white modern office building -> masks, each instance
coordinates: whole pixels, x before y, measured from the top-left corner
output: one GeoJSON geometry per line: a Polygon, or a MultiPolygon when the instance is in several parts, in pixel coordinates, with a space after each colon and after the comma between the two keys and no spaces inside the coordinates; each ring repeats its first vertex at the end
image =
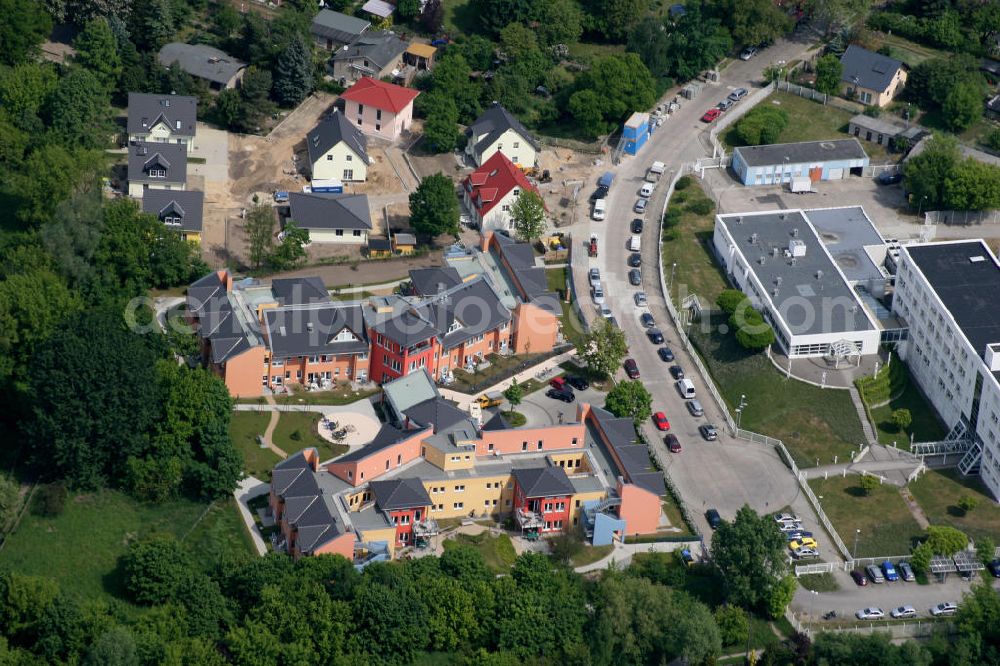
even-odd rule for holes
{"type": "MultiPolygon", "coordinates": [[[[900,252],[892,311],[909,324],[908,339],[899,344],[898,349],[919,385],[951,432],[944,443],[948,450],[964,452],[958,469],[966,474],[981,472],[982,480],[996,499],[1000,499],[1000,329],[1000,265],[986,244],[978,239],[904,246],[900,252]]],[[[928,445],[925,453],[943,452],[945,448],[928,445]]]]}
{"type": "Polygon", "coordinates": [[[777,342],[789,358],[820,357],[843,359],[877,353],[885,328],[879,324],[879,311],[889,314],[876,300],[884,295],[890,276],[884,266],[887,249],[886,243],[859,206],[814,210],[784,210],[722,215],[716,217],[713,241],[716,254],[733,284],[745,293],[774,329],[777,342]]]}

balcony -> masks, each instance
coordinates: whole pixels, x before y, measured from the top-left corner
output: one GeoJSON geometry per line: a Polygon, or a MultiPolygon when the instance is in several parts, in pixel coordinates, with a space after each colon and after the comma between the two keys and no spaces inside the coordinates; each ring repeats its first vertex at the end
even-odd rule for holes
{"type": "Polygon", "coordinates": [[[539,513],[525,510],[519,507],[515,513],[515,519],[522,530],[537,530],[543,528],[544,521],[539,513]]]}

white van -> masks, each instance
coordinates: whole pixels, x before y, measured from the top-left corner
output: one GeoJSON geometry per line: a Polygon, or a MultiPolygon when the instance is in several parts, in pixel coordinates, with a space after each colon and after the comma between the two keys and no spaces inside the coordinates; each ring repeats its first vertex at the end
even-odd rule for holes
{"type": "Polygon", "coordinates": [[[693,383],[690,379],[684,378],[676,382],[677,388],[681,395],[685,399],[694,399],[696,395],[695,387],[693,383]]]}
{"type": "Polygon", "coordinates": [[[645,182],[641,187],[639,192],[639,196],[646,199],[650,198],[654,190],[654,184],[649,182],[645,182]]]}
{"type": "Polygon", "coordinates": [[[606,199],[599,199],[595,201],[592,213],[592,218],[597,221],[601,221],[605,219],[606,213],[606,199]]]}
{"type": "Polygon", "coordinates": [[[641,235],[632,235],[629,241],[628,246],[628,250],[632,252],[641,252],[641,235]]]}

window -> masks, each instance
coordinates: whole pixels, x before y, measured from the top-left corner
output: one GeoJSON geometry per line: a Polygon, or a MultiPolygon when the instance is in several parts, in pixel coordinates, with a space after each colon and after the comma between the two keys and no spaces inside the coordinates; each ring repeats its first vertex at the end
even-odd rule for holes
{"type": "Polygon", "coordinates": [[[465,485],[456,485],[454,490],[456,491],[454,492],[464,492],[465,488],[465,485]]]}
{"type": "Polygon", "coordinates": [[[543,448],[543,440],[538,440],[537,445],[537,449],[540,450],[543,448]]]}
{"type": "Polygon", "coordinates": [[[376,131],[380,131],[381,127],[381,125],[380,123],[376,123],[375,125],[375,129],[376,131]]]}
{"type": "MultiPolygon", "coordinates": [[[[359,115],[363,115],[364,110],[364,106],[360,104],[358,106],[358,113],[359,115]]],[[[365,65],[367,66],[367,61],[365,61],[365,65]]]]}
{"type": "Polygon", "coordinates": [[[464,503],[462,502],[456,502],[452,505],[454,509],[463,509],[464,507],[464,503]]]}
{"type": "Polygon", "coordinates": [[[493,451],[495,447],[493,442],[488,444],[488,449],[489,451],[493,451]]]}
{"type": "Polygon", "coordinates": [[[350,162],[353,160],[353,156],[351,154],[347,154],[345,157],[345,161],[350,162]]]}
{"type": "Polygon", "coordinates": [[[351,169],[345,169],[343,172],[343,180],[347,180],[348,181],[353,180],[353,170],[351,169]]]}
{"type": "Polygon", "coordinates": [[[349,470],[348,470],[347,474],[349,479],[352,479],[353,477],[353,471],[349,470]]]}
{"type": "Polygon", "coordinates": [[[490,500],[485,500],[484,502],[484,506],[487,507],[491,506],[490,505],[490,500]]]}
{"type": "MultiPolygon", "coordinates": [[[[519,142],[515,141],[513,144],[513,148],[515,149],[519,148],[519,142]]],[[[516,163],[516,159],[512,161],[515,161],[516,163]]]]}
{"type": "Polygon", "coordinates": [[[574,437],[573,439],[572,437],[571,444],[572,446],[576,446],[578,442],[578,438],[574,437]]]}
{"type": "Polygon", "coordinates": [[[329,161],[333,161],[333,155],[331,154],[327,154],[326,158],[328,162],[329,161]]]}
{"type": "Polygon", "coordinates": [[[335,236],[340,237],[344,236],[343,235],[343,229],[338,229],[336,230],[335,231],[335,236]]]}
{"type": "Polygon", "coordinates": [[[528,446],[528,442],[524,441],[526,442],[522,442],[522,451],[527,451],[528,446]]]}
{"type": "Polygon", "coordinates": [[[379,108],[376,112],[376,118],[377,120],[381,120],[382,118],[382,110],[380,109],[379,108]]]}
{"type": "Polygon", "coordinates": [[[401,463],[401,454],[399,455],[397,455],[397,463],[395,464],[400,465],[401,463]]]}
{"type": "Polygon", "coordinates": [[[357,125],[362,125],[363,121],[361,117],[360,116],[357,120],[357,125]]]}
{"type": "Polygon", "coordinates": [[[148,176],[151,178],[165,178],[167,172],[163,169],[150,169],[148,172],[148,176]]]}

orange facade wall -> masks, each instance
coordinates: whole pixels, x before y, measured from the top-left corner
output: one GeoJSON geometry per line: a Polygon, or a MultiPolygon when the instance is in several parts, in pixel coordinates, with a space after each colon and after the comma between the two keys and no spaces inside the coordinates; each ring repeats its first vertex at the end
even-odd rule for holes
{"type": "Polygon", "coordinates": [[[263,395],[262,377],[266,350],[262,347],[256,347],[234,357],[225,362],[216,372],[221,374],[231,395],[235,397],[257,397],[263,395]]]}
{"type": "Polygon", "coordinates": [[[260,375],[267,375],[272,383],[274,375],[282,377],[282,384],[295,383],[303,384],[308,382],[310,372],[318,375],[324,372],[329,372],[333,381],[349,379],[353,380],[361,376],[368,377],[368,355],[366,352],[362,360],[358,354],[328,355],[317,355],[315,362],[309,360],[310,357],[297,357],[281,360],[276,364],[276,359],[269,359],[269,363],[263,364],[260,375]]]}
{"type": "Polygon", "coordinates": [[[572,448],[576,447],[582,449],[585,445],[585,427],[583,423],[571,423],[564,425],[556,425],[537,428],[524,428],[483,432],[482,437],[476,444],[476,455],[481,456],[515,454],[519,453],[572,448]]]}
{"type": "Polygon", "coordinates": [[[431,430],[429,428],[413,432],[412,436],[391,446],[383,448],[360,460],[347,462],[332,461],[326,466],[329,472],[356,487],[365,483],[376,479],[388,471],[406,464],[420,457],[422,440],[431,434],[431,430]]]}
{"type": "Polygon", "coordinates": [[[661,512],[661,502],[660,498],[636,485],[619,482],[617,491],[622,500],[619,510],[619,517],[625,521],[627,534],[649,534],[657,531],[661,512]]]}
{"type": "Polygon", "coordinates": [[[349,560],[353,561],[355,546],[357,539],[356,535],[352,532],[347,532],[314,550],[314,555],[333,554],[338,554],[343,556],[349,560]]]}
{"type": "Polygon", "coordinates": [[[535,305],[528,303],[520,303],[514,308],[513,315],[514,328],[513,335],[513,344],[515,353],[544,353],[552,350],[556,343],[559,329],[559,320],[555,315],[535,305]]]}

